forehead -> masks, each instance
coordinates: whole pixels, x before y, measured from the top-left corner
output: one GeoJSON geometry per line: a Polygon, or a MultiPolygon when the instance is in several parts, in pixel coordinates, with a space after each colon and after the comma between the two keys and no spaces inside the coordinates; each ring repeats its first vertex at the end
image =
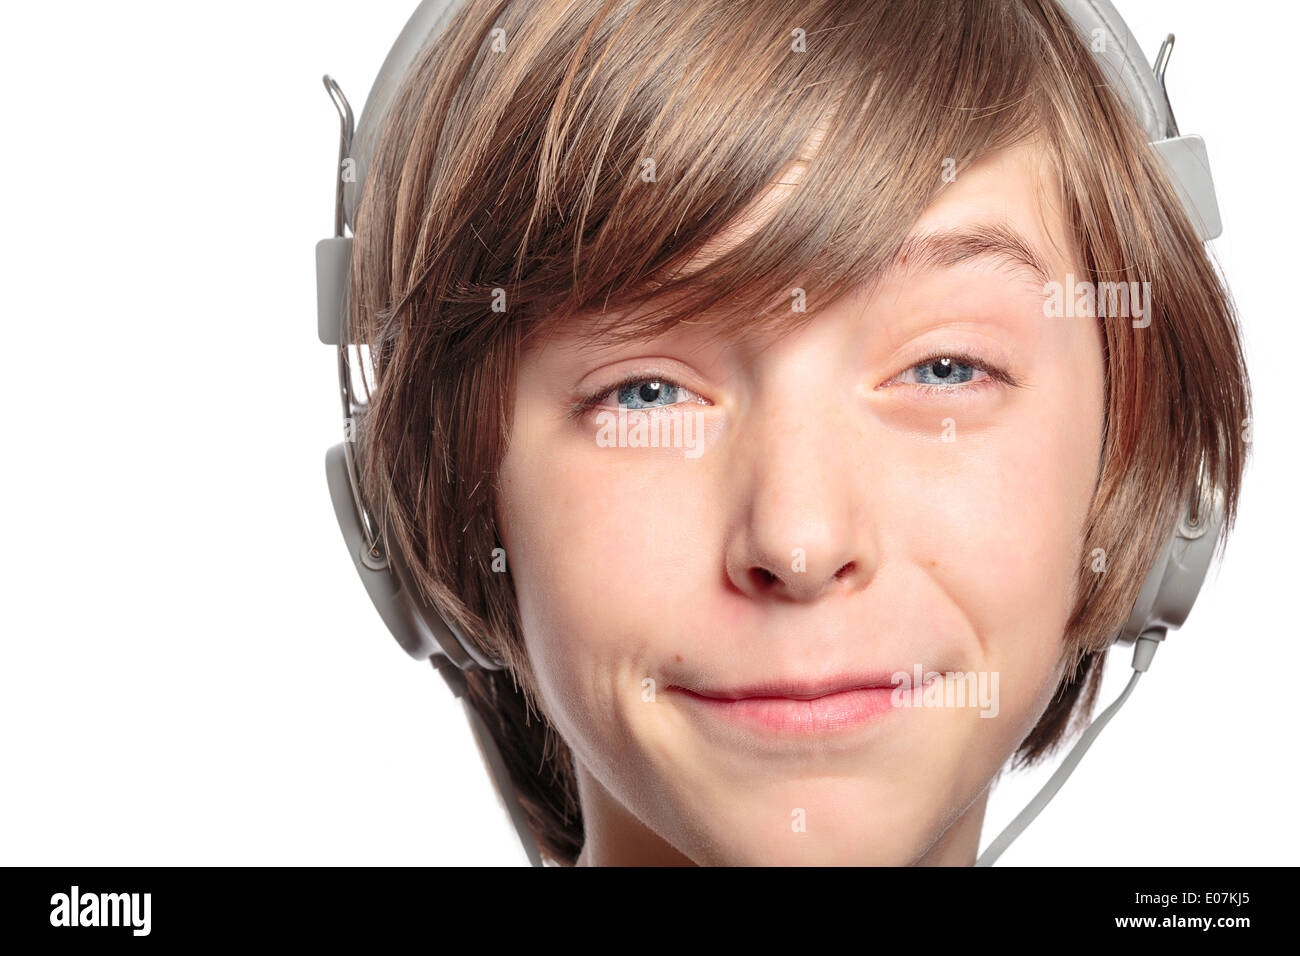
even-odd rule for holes
{"type": "Polygon", "coordinates": [[[966,168],[955,171],[955,178],[941,190],[910,231],[909,239],[924,235],[965,231],[973,227],[991,226],[1025,247],[1022,252],[1037,256],[1039,267],[1053,276],[1076,259],[1065,226],[1059,178],[1049,152],[1039,143],[1026,143],[989,154],[966,168]]]}
{"type": "MultiPolygon", "coordinates": [[[[988,153],[979,160],[961,168],[936,168],[933,175],[941,184],[930,204],[910,227],[893,258],[854,293],[855,298],[892,283],[909,282],[962,263],[979,263],[997,267],[1009,278],[1036,290],[1073,268],[1078,259],[1070,242],[1062,210],[1060,182],[1050,151],[1039,141],[1029,141],[988,153]]],[[[822,134],[819,129],[807,142],[800,153],[744,212],[671,271],[651,277],[653,281],[692,275],[755,233],[793,197],[817,156],[822,134]]],[[[607,315],[580,313],[549,333],[565,340],[591,345],[589,334],[607,315]]],[[[759,327],[749,330],[737,329],[732,337],[738,341],[754,336],[762,340],[782,329],[759,327]]]]}
{"type": "MultiPolygon", "coordinates": [[[[1037,140],[997,150],[964,168],[937,168],[935,178],[944,182],[936,197],[910,229],[896,257],[880,278],[891,278],[927,267],[951,265],[980,256],[999,259],[1025,277],[1041,284],[1066,270],[1077,258],[1069,240],[1062,211],[1059,177],[1046,146],[1037,140]]],[[[747,210],[668,276],[690,275],[736,246],[762,227],[795,192],[817,154],[824,132],[818,128],[805,144],[800,154],[747,210]]]]}

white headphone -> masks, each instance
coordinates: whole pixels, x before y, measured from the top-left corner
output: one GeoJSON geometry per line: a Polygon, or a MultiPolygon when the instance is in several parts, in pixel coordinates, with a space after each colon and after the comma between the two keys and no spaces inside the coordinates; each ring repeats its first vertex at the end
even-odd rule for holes
{"type": "MultiPolygon", "coordinates": [[[[363,407],[353,388],[349,346],[344,334],[352,240],[344,231],[353,227],[368,167],[399,84],[418,53],[440,31],[466,0],[423,0],[402,30],[372,87],[358,124],[339,86],[328,76],[323,78],[342,120],[335,206],[335,235],[316,244],[319,341],[337,348],[340,392],[348,439],[326,452],[326,473],[334,509],[353,563],[374,605],[401,647],[418,660],[430,659],[463,704],[479,746],[531,863],[543,864],[493,736],[466,697],[463,670],[502,670],[501,662],[485,656],[438,609],[419,600],[408,567],[385,546],[384,532],[361,496],[351,429],[363,407]]],[[[1147,575],[1129,617],[1114,642],[1134,645],[1133,674],[1121,695],[1095,719],[1041,791],[979,857],[976,866],[989,866],[1038,814],[1065,781],[1102,728],[1125,702],[1169,629],[1183,625],[1207,573],[1224,518],[1224,492],[1198,475],[1196,498],[1180,510],[1180,518],[1147,575]]],[[[1202,242],[1219,236],[1222,227],[1205,145],[1201,137],[1179,134],[1163,81],[1174,39],[1170,34],[1157,53],[1155,69],[1148,65],[1134,37],[1109,0],[1055,0],[1076,25],[1103,70],[1134,111],[1182,197],[1185,209],[1202,242]]]]}

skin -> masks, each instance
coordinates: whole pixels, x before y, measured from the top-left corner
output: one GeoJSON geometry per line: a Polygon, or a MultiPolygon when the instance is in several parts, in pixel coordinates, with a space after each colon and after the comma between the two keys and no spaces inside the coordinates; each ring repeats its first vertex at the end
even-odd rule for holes
{"type": "MultiPolygon", "coordinates": [[[[1082,563],[1082,534],[1102,450],[1104,369],[1097,323],[1043,316],[1043,281],[1001,260],[981,256],[945,267],[897,270],[871,290],[824,307],[803,329],[738,346],[709,345],[697,329],[683,327],[652,341],[597,348],[574,328],[524,355],[517,381],[513,429],[502,471],[497,520],[516,586],[526,644],[546,713],[574,754],[587,833],[580,865],[968,865],[975,862],[989,784],[1048,704],[1062,674],[1062,637],[1082,563]],[[753,733],[712,715],[677,688],[733,688],[769,678],[910,671],[915,663],[940,672],[997,674],[997,715],[982,718],[978,707],[898,707],[852,729],[812,736],[753,733]],[[678,448],[601,447],[594,410],[577,422],[565,414],[574,398],[642,374],[682,386],[664,414],[697,414],[707,437],[697,458],[678,448]],[[927,388],[913,368],[944,352],[969,353],[1012,376],[1015,386],[975,375],[969,383],[927,388]]],[[[1065,238],[1056,182],[1039,148],[1028,145],[995,153],[960,173],[914,226],[915,233],[999,221],[1022,235],[1058,282],[1079,272],[1065,238]]],[[[616,409],[619,393],[610,393],[601,409],[616,409]]]]}

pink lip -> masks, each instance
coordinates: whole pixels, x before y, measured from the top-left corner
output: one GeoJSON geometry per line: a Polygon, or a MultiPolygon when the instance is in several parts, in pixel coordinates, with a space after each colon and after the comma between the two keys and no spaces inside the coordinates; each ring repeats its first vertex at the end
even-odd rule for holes
{"type": "Polygon", "coordinates": [[[705,713],[754,729],[785,734],[827,734],[861,725],[894,709],[892,697],[896,686],[889,677],[868,677],[817,682],[775,682],[730,690],[704,690],[697,692],[680,687],[669,687],[705,713]]]}

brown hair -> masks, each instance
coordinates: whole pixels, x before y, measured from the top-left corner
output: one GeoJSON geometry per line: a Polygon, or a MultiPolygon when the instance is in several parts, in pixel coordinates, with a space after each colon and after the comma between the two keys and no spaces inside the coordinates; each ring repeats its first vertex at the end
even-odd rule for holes
{"type": "Polygon", "coordinates": [[[507,446],[517,358],[541,334],[572,316],[665,301],[668,305],[598,334],[646,335],[704,315],[722,336],[737,336],[760,325],[808,321],[820,306],[877,278],[941,187],[945,159],[959,171],[993,150],[1033,139],[1043,142],[1057,173],[1081,281],[1149,281],[1155,291],[1149,329],[1101,318],[1107,375],[1103,450],[1084,548],[1105,548],[1107,573],[1080,568],[1076,603],[1064,638],[1071,659],[1057,694],[1015,756],[1022,767],[1048,754],[1092,713],[1107,647],[1121,626],[1202,461],[1225,490],[1230,528],[1244,462],[1248,388],[1233,305],[1134,117],[1106,84],[1089,50],[1052,0],[700,0],[687,4],[634,0],[470,0],[419,56],[401,86],[367,178],[358,216],[348,321],[371,350],[376,387],[359,432],[364,493],[390,523],[389,546],[406,555],[421,589],[484,650],[506,660],[508,671],[468,674],[469,696],[499,742],[531,829],[546,857],[571,865],[584,843],[571,754],[543,717],[508,575],[492,572],[496,476],[507,446]],[[677,268],[767,192],[818,128],[826,133],[797,190],[745,241],[691,274],[677,268]],[[809,289],[807,314],[790,313],[790,289],[809,289]],[[505,290],[507,311],[493,311],[494,290],[505,290]]]}

